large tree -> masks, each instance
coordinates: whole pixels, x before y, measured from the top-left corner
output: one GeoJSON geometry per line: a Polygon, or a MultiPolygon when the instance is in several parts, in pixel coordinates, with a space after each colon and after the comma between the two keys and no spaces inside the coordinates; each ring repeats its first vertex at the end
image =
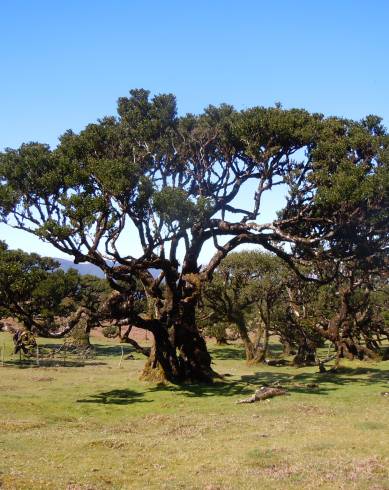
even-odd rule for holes
{"type": "MultiPolygon", "coordinates": [[[[153,307],[153,313],[146,317],[128,309],[129,323],[151,331],[156,341],[145,370],[145,377],[153,378],[210,380],[214,375],[205,343],[195,324],[195,310],[201,284],[211,278],[214,270],[225,256],[241,244],[254,243],[276,254],[297,271],[299,260],[332,260],[332,268],[325,267],[323,274],[335,275],[339,258],[364,254],[373,248],[381,248],[388,236],[388,137],[378,118],[373,117],[357,122],[309,113],[303,110],[255,107],[238,113],[231,106],[209,107],[201,114],[177,117],[174,95],[158,95],[151,99],[147,90],[132,90],[130,96],[118,99],[118,117],[108,117],[88,126],[78,134],[68,130],[61,138],[58,147],[52,150],[46,145],[35,143],[24,144],[18,149],[7,149],[0,157],[0,210],[2,219],[12,226],[39,236],[79,262],[90,262],[100,267],[117,290],[130,295],[135,276],[140,280],[153,307]],[[287,201],[275,220],[265,223],[260,220],[264,194],[280,187],[288,193],[287,201]],[[199,256],[206,242],[212,242],[216,250],[210,261],[201,267],[199,256]],[[138,239],[143,251],[137,256],[127,244],[138,239]],[[151,269],[160,271],[156,278],[151,269]]],[[[329,277],[309,277],[308,280],[325,280],[329,277]]]]}

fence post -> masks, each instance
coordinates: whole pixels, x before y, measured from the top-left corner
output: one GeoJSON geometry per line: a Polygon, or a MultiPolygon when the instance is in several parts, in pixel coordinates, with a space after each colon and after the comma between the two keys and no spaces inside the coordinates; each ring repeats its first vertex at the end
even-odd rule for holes
{"type": "Polygon", "coordinates": [[[4,367],[4,363],[5,351],[5,344],[3,341],[1,352],[1,361],[2,367],[4,367]]]}
{"type": "Polygon", "coordinates": [[[36,349],[36,363],[38,367],[40,366],[39,355],[39,347],[37,344],[36,349]]]}
{"type": "Polygon", "coordinates": [[[119,364],[119,368],[121,368],[122,360],[123,362],[124,352],[122,344],[120,347],[121,347],[121,358],[119,364]]]}

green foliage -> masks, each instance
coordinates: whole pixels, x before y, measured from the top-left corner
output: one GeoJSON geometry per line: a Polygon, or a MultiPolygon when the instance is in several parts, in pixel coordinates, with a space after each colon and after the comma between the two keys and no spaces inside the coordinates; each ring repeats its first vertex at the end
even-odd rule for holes
{"type": "MultiPolygon", "coordinates": [[[[128,295],[137,277],[155,306],[155,314],[146,319],[135,312],[132,316],[133,325],[167,332],[173,322],[180,333],[173,340],[190,338],[181,331],[196,331],[194,310],[199,297],[200,283],[207,283],[224,258],[240,245],[249,244],[257,245],[292,268],[300,278],[322,284],[334,281],[344,263],[354,262],[366,275],[388,267],[389,227],[389,136],[378,117],[372,116],[356,121],[293,109],[255,107],[239,111],[228,105],[209,106],[199,115],[177,116],[176,100],[172,94],[161,94],[151,97],[147,90],[137,88],[118,100],[117,115],[99,120],[77,133],[66,131],[55,150],[41,143],[24,144],[18,149],[7,149],[0,154],[0,219],[19,229],[35,234],[81,262],[91,262],[102,269],[115,289],[128,295]],[[261,223],[263,197],[277,187],[287,190],[286,203],[271,223],[261,223]],[[208,264],[199,265],[200,254],[207,242],[214,245],[214,255],[208,264]],[[137,257],[129,255],[124,244],[139,238],[141,253],[137,257]],[[195,277],[199,284],[190,284],[184,277],[195,277]],[[151,274],[151,268],[159,273],[158,278],[151,274]]],[[[248,305],[257,293],[263,295],[262,307],[270,303],[270,296],[265,295],[265,285],[277,284],[276,271],[283,271],[277,266],[262,274],[263,290],[249,281],[236,284],[241,310],[250,311],[248,305]]],[[[188,360],[188,348],[173,346],[173,352],[185,351],[179,365],[188,360]]],[[[245,315],[236,306],[233,321],[246,322],[245,315]]],[[[189,359],[188,369],[196,364],[189,359]]],[[[218,298],[215,303],[224,307],[218,298]]]]}
{"type": "Polygon", "coordinates": [[[108,338],[115,338],[118,336],[119,332],[119,327],[115,325],[108,325],[110,326],[105,326],[102,330],[104,336],[108,338]]]}
{"type": "Polygon", "coordinates": [[[160,191],[155,193],[153,197],[153,203],[156,210],[160,217],[169,224],[172,224],[175,220],[185,227],[188,226],[188,223],[193,220],[195,210],[195,206],[191,201],[187,199],[186,193],[182,189],[178,189],[170,187],[165,187],[160,191]]]}
{"type": "Polygon", "coordinates": [[[79,275],[79,285],[75,299],[77,304],[86,308],[97,315],[102,303],[112,292],[112,291],[107,280],[88,274],[84,275],[79,275]]]}
{"type": "MultiPolygon", "coordinates": [[[[142,244],[154,250],[163,240],[171,240],[173,234],[183,238],[183,231],[200,225],[210,230],[209,236],[224,233],[217,220],[209,221],[220,212],[229,211],[242,184],[249,179],[261,180],[262,192],[281,182],[289,186],[289,201],[280,214],[280,221],[270,243],[262,236],[262,244],[270,250],[283,239],[282,232],[294,238],[303,253],[301,239],[318,238],[318,245],[331,232],[340,241],[349,239],[348,253],[354,241],[365,241],[371,236],[367,222],[381,228],[388,219],[389,169],[389,140],[379,118],[371,115],[359,122],[334,117],[328,118],[299,109],[284,110],[280,105],[272,108],[256,107],[239,112],[229,105],[209,106],[200,116],[188,115],[178,119],[174,95],[168,94],[158,95],[151,99],[148,90],[139,89],[118,100],[118,117],[108,117],[88,126],[78,134],[69,131],[64,134],[57,149],[51,151],[48,146],[36,143],[25,144],[18,149],[8,149],[0,156],[0,210],[5,221],[13,214],[17,227],[28,227],[29,220],[34,223],[33,232],[75,255],[85,255],[84,244],[99,228],[110,246],[123,229],[121,221],[125,215],[138,227],[142,244]],[[149,228],[155,211],[160,221],[149,228]],[[306,153],[304,158],[291,158],[300,151],[306,153]],[[359,230],[358,234],[350,232],[353,224],[359,230]],[[351,223],[343,233],[345,223],[351,223]],[[161,232],[166,223],[166,233],[161,232]]],[[[247,218],[256,219],[259,211],[254,205],[254,212],[247,212],[247,218]]],[[[330,252],[338,245],[333,240],[329,249],[321,248],[330,252]]],[[[255,242],[259,238],[253,235],[245,240],[255,242]]],[[[347,247],[343,244],[341,251],[345,255],[347,247]]],[[[248,230],[242,225],[242,233],[248,230]]]]}
{"type": "Polygon", "coordinates": [[[58,267],[58,263],[48,258],[43,258],[36,254],[28,254],[20,250],[9,250],[5,242],[0,242],[0,303],[3,309],[3,314],[13,314],[20,315],[21,319],[31,323],[33,317],[39,315],[45,316],[52,315],[58,312],[64,290],[68,291],[74,284],[73,273],[67,274],[62,271],[55,271],[58,267]]]}
{"type": "Polygon", "coordinates": [[[56,316],[62,317],[67,316],[81,306],[88,308],[92,313],[97,314],[102,300],[110,291],[107,281],[91,276],[80,276],[75,269],[70,269],[66,272],[59,268],[59,263],[50,258],[41,257],[37,254],[29,254],[20,250],[9,250],[5,242],[0,242],[0,316],[14,316],[18,318],[28,327],[50,324],[56,316]]]}
{"type": "Polygon", "coordinates": [[[288,272],[282,261],[275,256],[257,251],[244,251],[231,254],[222,261],[212,281],[204,290],[204,301],[207,308],[211,310],[211,320],[222,322],[240,322],[248,325],[250,320],[257,315],[259,308],[268,304],[275,306],[283,288],[288,272]]]}

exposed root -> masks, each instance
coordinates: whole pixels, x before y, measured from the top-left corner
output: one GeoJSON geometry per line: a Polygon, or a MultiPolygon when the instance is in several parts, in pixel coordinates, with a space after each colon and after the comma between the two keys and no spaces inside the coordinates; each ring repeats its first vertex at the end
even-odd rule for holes
{"type": "Polygon", "coordinates": [[[141,374],[140,379],[144,381],[166,384],[169,381],[162,367],[159,363],[154,368],[151,362],[147,361],[145,366],[141,374]]]}

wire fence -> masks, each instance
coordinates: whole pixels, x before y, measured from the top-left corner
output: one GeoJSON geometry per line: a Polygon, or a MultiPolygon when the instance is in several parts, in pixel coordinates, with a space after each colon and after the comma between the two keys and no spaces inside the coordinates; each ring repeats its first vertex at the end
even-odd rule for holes
{"type": "Polygon", "coordinates": [[[133,359],[133,348],[127,344],[93,344],[86,346],[75,346],[64,342],[60,344],[42,344],[34,346],[25,351],[21,350],[15,353],[15,348],[11,343],[0,340],[0,367],[12,366],[27,367],[52,367],[56,366],[77,367],[83,366],[89,364],[101,364],[106,363],[108,359],[117,361],[118,368],[122,367],[123,360],[128,359],[133,359]]]}

